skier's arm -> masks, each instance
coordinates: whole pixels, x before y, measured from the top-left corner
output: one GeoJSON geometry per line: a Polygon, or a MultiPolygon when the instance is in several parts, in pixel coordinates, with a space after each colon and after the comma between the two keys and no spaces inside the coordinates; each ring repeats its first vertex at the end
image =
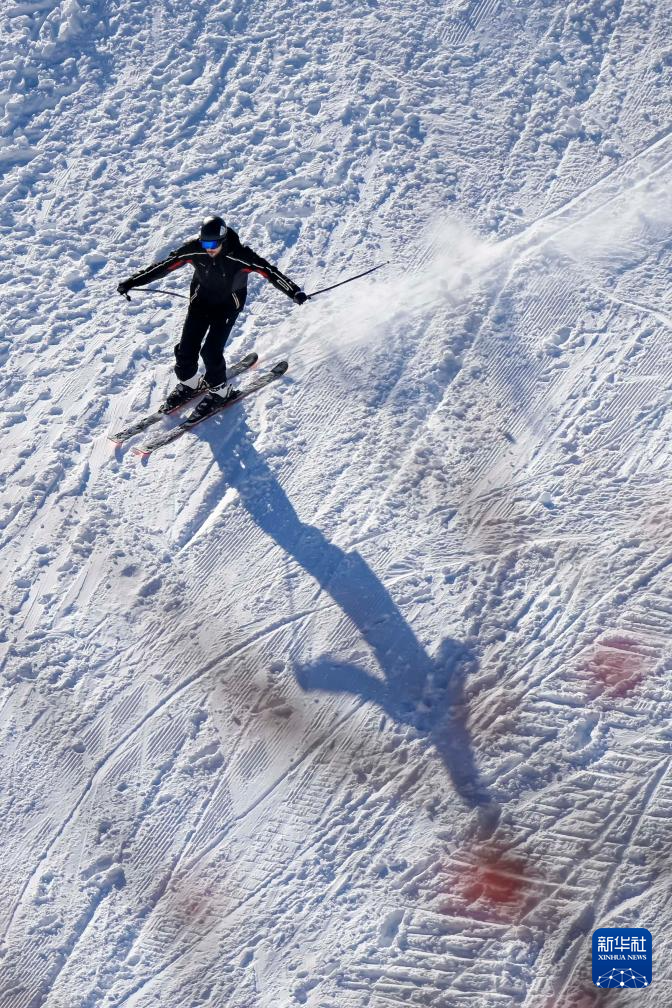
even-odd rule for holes
{"type": "Polygon", "coordinates": [[[172,253],[165,259],[137,272],[119,285],[119,289],[124,288],[123,293],[131,289],[148,284],[163,277],[185,265],[194,265],[188,254],[181,254],[181,250],[172,253]]]}
{"type": "Polygon", "coordinates": [[[304,296],[297,299],[297,295],[303,295],[301,288],[287,277],[283,273],[260,256],[247,246],[241,246],[239,250],[231,254],[230,258],[234,259],[238,258],[243,265],[243,272],[256,272],[265,278],[275,287],[291,299],[302,303],[307,298],[304,296]]]}

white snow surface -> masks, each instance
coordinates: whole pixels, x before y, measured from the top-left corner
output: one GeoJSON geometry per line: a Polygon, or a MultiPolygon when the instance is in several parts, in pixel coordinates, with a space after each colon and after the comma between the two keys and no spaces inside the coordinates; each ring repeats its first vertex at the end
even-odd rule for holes
{"type": "MultiPolygon", "coordinates": [[[[8,0],[0,12],[0,251],[2,686],[0,1001],[2,1008],[394,1008],[577,1008],[670,1005],[672,519],[671,515],[672,11],[670,0],[264,0],[8,0]],[[255,348],[264,367],[287,355],[287,376],[143,462],[106,435],[156,407],[173,382],[172,355],[186,303],[163,295],[117,296],[116,283],[185,240],[207,212],[221,212],[245,241],[311,292],[388,259],[388,267],[298,308],[258,277],[228,348],[229,360],[255,348]],[[654,941],[654,983],[646,990],[598,990],[591,982],[591,934],[597,926],[650,928],[654,941]]],[[[187,268],[160,284],[185,293],[187,268]]]]}

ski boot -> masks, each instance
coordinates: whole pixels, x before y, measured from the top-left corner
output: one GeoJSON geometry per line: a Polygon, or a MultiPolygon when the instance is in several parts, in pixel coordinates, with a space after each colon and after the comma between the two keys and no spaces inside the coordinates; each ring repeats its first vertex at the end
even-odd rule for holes
{"type": "Polygon", "coordinates": [[[184,383],[178,383],[171,393],[167,397],[165,401],[160,408],[160,412],[168,413],[172,412],[209,388],[203,377],[201,377],[195,386],[184,383]]]}
{"type": "Polygon", "coordinates": [[[228,401],[236,396],[236,391],[230,383],[225,383],[224,385],[218,386],[208,392],[188,417],[188,423],[196,423],[222,408],[228,401]]]}

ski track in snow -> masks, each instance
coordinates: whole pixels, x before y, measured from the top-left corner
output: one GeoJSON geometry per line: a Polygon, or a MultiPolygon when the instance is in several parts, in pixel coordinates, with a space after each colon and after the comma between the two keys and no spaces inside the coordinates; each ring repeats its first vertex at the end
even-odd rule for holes
{"type": "MultiPolygon", "coordinates": [[[[590,935],[597,925],[650,927],[654,935],[654,984],[646,991],[618,993],[623,1006],[668,1004],[666,856],[671,818],[669,700],[672,534],[668,513],[672,229],[669,10],[663,1],[559,4],[413,0],[391,6],[311,0],[297,7],[228,0],[207,4],[26,0],[0,12],[5,51],[0,104],[1,493],[3,738],[0,994],[3,1008],[143,1008],[155,1004],[353,1008],[421,1004],[451,1008],[588,1008],[603,1002],[590,981],[590,935]],[[309,291],[390,258],[389,268],[297,309],[256,278],[229,351],[258,350],[261,366],[288,355],[286,378],[142,463],[110,446],[105,434],[154,407],[171,382],[171,355],[184,307],[167,296],[134,295],[130,305],[113,294],[118,280],[172,248],[213,210],[309,291]]],[[[186,275],[166,282],[184,292],[186,275]]]]}

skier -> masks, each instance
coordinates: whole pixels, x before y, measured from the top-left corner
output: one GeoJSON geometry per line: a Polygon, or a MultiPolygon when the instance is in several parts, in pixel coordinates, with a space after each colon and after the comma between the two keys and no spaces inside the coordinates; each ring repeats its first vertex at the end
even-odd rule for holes
{"type": "Polygon", "coordinates": [[[162,409],[168,411],[193,398],[197,389],[212,389],[198,407],[201,414],[217,408],[233,394],[233,388],[228,381],[223,351],[234,324],[245,303],[247,292],[247,277],[250,272],[259,273],[297,304],[303,305],[309,298],[298,286],[250,248],[241,244],[238,234],[219,216],[210,216],[202,221],[199,238],[187,241],[165,259],[133,275],[118,285],[117,292],[128,297],[128,291],[161,278],[187,264],[194,268],[190,289],[190,301],[180,341],[175,348],[177,386],[168,396],[162,409]],[[198,373],[199,350],[205,366],[205,374],[200,380],[198,373]]]}

